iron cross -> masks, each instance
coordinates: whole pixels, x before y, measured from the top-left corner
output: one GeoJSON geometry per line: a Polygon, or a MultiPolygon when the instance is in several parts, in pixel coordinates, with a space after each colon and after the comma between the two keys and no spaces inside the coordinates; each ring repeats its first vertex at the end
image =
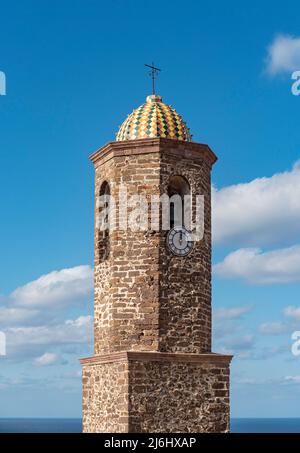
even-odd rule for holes
{"type": "Polygon", "coordinates": [[[149,74],[152,79],[152,94],[155,95],[155,79],[159,71],[161,71],[161,69],[155,67],[153,62],[152,61],[152,65],[145,64],[145,66],[151,69],[149,72],[149,74]]]}

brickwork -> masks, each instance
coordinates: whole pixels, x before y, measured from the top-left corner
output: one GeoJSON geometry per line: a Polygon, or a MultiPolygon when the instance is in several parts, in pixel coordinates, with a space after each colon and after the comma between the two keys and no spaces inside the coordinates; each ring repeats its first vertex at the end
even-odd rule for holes
{"type": "Polygon", "coordinates": [[[128,432],[128,362],[116,363],[104,363],[99,365],[95,364],[88,366],[83,365],[82,377],[83,383],[83,432],[128,432]]]}
{"type": "Polygon", "coordinates": [[[130,365],[129,396],[130,406],[129,428],[131,432],[165,432],[169,433],[176,432],[184,433],[209,432],[227,432],[229,428],[229,400],[228,396],[229,384],[229,376],[228,363],[196,363],[184,362],[174,363],[166,361],[161,362],[149,361],[133,361],[130,365]]]}
{"type": "Polygon", "coordinates": [[[126,143],[126,149],[122,150],[119,143],[111,143],[111,155],[116,148],[118,155],[99,156],[95,163],[96,173],[95,198],[99,195],[101,186],[105,180],[110,183],[112,196],[118,199],[119,189],[122,183],[126,185],[128,195],[143,194],[149,200],[152,195],[160,196],[168,191],[169,178],[173,175],[185,176],[191,187],[192,195],[205,195],[205,232],[204,239],[196,244],[192,253],[186,258],[177,257],[171,254],[166,247],[166,232],[153,232],[122,231],[117,222],[117,229],[111,234],[108,260],[103,260],[99,251],[101,247],[101,237],[95,228],[95,354],[125,350],[141,350],[202,353],[211,351],[211,270],[210,179],[211,161],[205,153],[204,145],[195,146],[196,144],[157,139],[150,147],[139,141],[126,143]],[[195,151],[193,156],[189,150],[195,151]]]}
{"type": "MultiPolygon", "coordinates": [[[[95,288],[94,321],[95,354],[106,352],[133,350],[158,350],[159,272],[159,246],[160,232],[154,233],[135,231],[123,231],[117,223],[117,230],[110,235],[109,257],[104,261],[99,254],[99,243],[102,238],[95,228],[95,288]]],[[[138,194],[142,194],[148,198],[154,194],[159,194],[160,181],[159,170],[159,154],[143,154],[132,156],[118,156],[96,167],[96,189],[95,196],[98,196],[102,182],[107,180],[111,186],[111,195],[118,199],[120,187],[122,183],[126,184],[128,197],[138,194]]],[[[119,218],[119,208],[117,204],[117,218],[119,218]]]]}
{"type": "Polygon", "coordinates": [[[83,405],[87,408],[83,422],[85,431],[94,432],[176,432],[180,433],[197,432],[229,432],[229,365],[230,357],[208,354],[203,355],[146,353],[130,353],[122,355],[118,353],[111,356],[101,356],[83,360],[83,376],[89,376],[89,389],[83,395],[83,405]]]}
{"type": "Polygon", "coordinates": [[[162,233],[159,258],[160,272],[159,317],[159,332],[159,351],[202,353],[211,351],[211,226],[210,222],[211,216],[211,198],[210,193],[211,189],[210,174],[211,166],[204,160],[183,158],[179,160],[176,154],[172,155],[172,150],[166,153],[162,153],[161,162],[161,187],[162,193],[167,193],[170,176],[175,175],[182,175],[189,183],[195,201],[195,195],[204,195],[204,217],[205,221],[204,238],[195,244],[193,251],[185,258],[172,255],[166,247],[166,238],[167,232],[162,233]]]}
{"type": "MultiPolygon", "coordinates": [[[[95,153],[91,158],[95,166],[95,199],[99,195],[105,181],[109,183],[111,195],[117,200],[117,219],[114,223],[115,228],[106,238],[95,227],[94,358],[82,359],[83,375],[83,424],[85,432],[227,432],[229,428],[229,363],[232,357],[211,354],[211,188],[210,171],[216,158],[207,145],[158,138],[110,143],[95,153]],[[125,184],[128,196],[143,195],[149,200],[154,195],[158,197],[168,192],[170,177],[180,175],[187,180],[193,196],[204,195],[204,235],[201,241],[196,242],[191,253],[185,257],[173,256],[166,246],[166,231],[150,229],[146,231],[122,230],[118,218],[124,202],[118,202],[120,185],[125,184]]],[[[99,214],[99,207],[96,202],[95,217],[99,214]]],[[[158,221],[162,214],[160,210],[158,221]]]]}

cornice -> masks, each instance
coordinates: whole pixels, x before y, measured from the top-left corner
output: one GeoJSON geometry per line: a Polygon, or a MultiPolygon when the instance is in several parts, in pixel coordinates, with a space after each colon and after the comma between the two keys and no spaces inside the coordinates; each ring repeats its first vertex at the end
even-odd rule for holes
{"type": "Polygon", "coordinates": [[[93,365],[116,362],[129,362],[133,361],[150,362],[161,362],[184,363],[196,363],[200,364],[205,363],[217,364],[221,363],[228,364],[231,362],[233,355],[226,355],[211,353],[202,354],[180,353],[147,352],[142,352],[126,351],[124,352],[118,352],[96,355],[92,357],[84,358],[80,359],[80,363],[83,365],[93,365]]]}
{"type": "Polygon", "coordinates": [[[99,165],[114,157],[121,156],[141,155],[142,154],[160,153],[173,154],[179,157],[194,160],[204,160],[211,166],[216,162],[217,157],[207,144],[202,144],[194,142],[190,142],[161,138],[150,138],[144,139],[110,142],[99,149],[90,156],[90,160],[96,165],[99,165]]]}

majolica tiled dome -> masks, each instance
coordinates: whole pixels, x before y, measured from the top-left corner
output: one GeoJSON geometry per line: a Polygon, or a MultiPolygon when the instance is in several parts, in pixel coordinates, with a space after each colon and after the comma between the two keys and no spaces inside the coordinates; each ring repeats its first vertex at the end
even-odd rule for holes
{"type": "Polygon", "coordinates": [[[170,106],[163,103],[161,97],[157,95],[152,95],[147,97],[146,102],[130,114],[120,127],[118,132],[116,135],[116,141],[131,140],[146,138],[155,138],[159,137],[184,141],[191,141],[192,137],[188,128],[180,115],[170,106]]]}

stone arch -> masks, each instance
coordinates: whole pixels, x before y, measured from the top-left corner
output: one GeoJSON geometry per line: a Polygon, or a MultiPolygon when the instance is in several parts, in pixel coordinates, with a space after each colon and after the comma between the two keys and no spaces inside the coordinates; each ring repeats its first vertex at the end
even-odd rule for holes
{"type": "Polygon", "coordinates": [[[110,236],[110,206],[111,204],[110,199],[111,193],[110,186],[108,181],[103,181],[100,187],[99,195],[100,199],[99,207],[99,211],[98,213],[100,222],[99,223],[99,239],[98,243],[99,249],[99,256],[100,260],[104,260],[108,258],[109,254],[110,236]]]}
{"type": "Polygon", "coordinates": [[[187,213],[188,206],[187,199],[191,194],[191,189],[190,185],[188,181],[184,176],[179,175],[175,175],[170,177],[168,187],[168,192],[170,207],[169,206],[170,220],[170,228],[179,227],[183,227],[184,223],[187,213]]]}

